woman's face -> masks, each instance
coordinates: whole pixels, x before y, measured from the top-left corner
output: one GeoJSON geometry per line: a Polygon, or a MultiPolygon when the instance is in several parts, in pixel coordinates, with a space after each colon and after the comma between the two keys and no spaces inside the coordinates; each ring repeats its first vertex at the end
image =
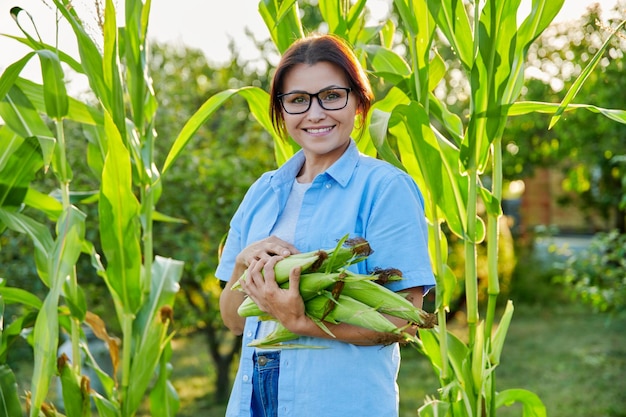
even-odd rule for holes
{"type": "MultiPolygon", "coordinates": [[[[309,110],[300,114],[288,114],[283,107],[283,115],[287,132],[303,149],[307,158],[327,159],[332,163],[343,154],[355,124],[357,105],[354,93],[348,93],[347,105],[343,108],[338,110],[327,110],[321,107],[317,98],[312,97],[309,110]]],[[[349,85],[342,70],[333,64],[326,62],[320,62],[313,65],[299,64],[292,68],[284,78],[283,89],[284,94],[297,92],[314,94],[335,87],[346,89],[349,85]]],[[[338,107],[335,101],[338,94],[322,98],[329,101],[328,107],[338,107]]],[[[284,101],[291,98],[284,97],[284,101]]],[[[303,96],[298,96],[300,100],[303,96]]]]}

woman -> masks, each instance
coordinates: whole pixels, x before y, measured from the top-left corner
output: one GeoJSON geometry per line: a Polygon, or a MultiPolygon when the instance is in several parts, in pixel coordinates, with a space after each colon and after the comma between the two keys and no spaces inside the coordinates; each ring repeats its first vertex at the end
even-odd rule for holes
{"type": "MultiPolygon", "coordinates": [[[[351,49],[341,40],[331,35],[314,35],[295,42],[283,55],[272,80],[270,112],[274,126],[284,137],[290,136],[302,149],[278,169],[266,173],[251,186],[234,216],[216,276],[227,283],[219,301],[224,322],[235,334],[243,335],[243,351],[226,416],[396,417],[398,413],[398,391],[396,381],[400,360],[398,343],[388,335],[346,324],[325,324],[336,337],[332,338],[304,314],[304,303],[298,292],[299,270],[292,270],[289,290],[280,289],[274,280],[273,267],[278,261],[291,254],[335,247],[343,236],[366,238],[374,252],[367,259],[352,266],[356,273],[371,273],[377,269],[396,268],[403,272],[403,279],[387,285],[390,289],[407,293],[414,304],[421,308],[423,296],[434,284],[427,248],[427,233],[422,196],[411,177],[386,162],[360,154],[351,135],[354,128],[364,123],[373,97],[368,79],[351,49]],[[271,331],[271,321],[260,321],[255,317],[245,320],[236,313],[245,295],[251,297],[262,309],[300,337],[295,343],[313,347],[272,351],[256,350],[246,345],[271,331]],[[247,269],[248,278],[242,285],[243,292],[229,289],[247,269]]],[[[395,319],[399,327],[407,324],[395,319]]]]}

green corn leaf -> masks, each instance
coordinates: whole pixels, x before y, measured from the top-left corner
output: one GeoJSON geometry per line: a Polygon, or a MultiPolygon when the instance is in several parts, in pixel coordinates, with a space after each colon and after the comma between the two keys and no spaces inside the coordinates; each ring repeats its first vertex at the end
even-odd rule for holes
{"type": "MultiPolygon", "coordinates": [[[[550,103],[527,101],[513,103],[509,111],[509,115],[514,116],[526,114],[535,112],[552,114],[561,106],[555,103],[550,103]]],[[[578,109],[583,109],[595,113],[600,114],[610,119],[619,123],[626,124],[626,110],[601,108],[593,105],[585,104],[575,104],[569,103],[567,107],[563,108],[563,112],[572,111],[578,109]]]]}
{"type": "Polygon", "coordinates": [[[12,230],[28,235],[34,244],[35,252],[35,259],[38,273],[42,281],[46,286],[50,286],[49,275],[49,269],[48,260],[49,254],[53,247],[54,241],[48,227],[25,215],[0,208],[0,222],[4,224],[12,230]]]}
{"type": "Polygon", "coordinates": [[[40,170],[43,165],[43,159],[41,149],[37,140],[33,137],[24,140],[14,135],[11,135],[9,129],[2,129],[0,133],[0,139],[11,139],[6,142],[0,143],[0,207],[11,207],[15,209],[19,208],[24,201],[29,189],[30,182],[34,180],[36,173],[40,170]]]}
{"type": "Polygon", "coordinates": [[[522,412],[523,417],[547,417],[547,411],[545,406],[541,400],[535,393],[522,389],[508,389],[503,391],[496,393],[496,408],[503,406],[510,406],[516,403],[522,404],[523,409],[522,412]]]}
{"type": "Polygon", "coordinates": [[[112,289],[122,301],[124,310],[134,315],[140,307],[142,298],[140,233],[139,214],[139,205],[132,188],[132,184],[130,154],[123,144],[119,133],[108,116],[105,127],[108,137],[108,151],[102,175],[101,195],[99,201],[101,241],[104,253],[107,259],[107,276],[112,289]]]}
{"type": "Polygon", "coordinates": [[[268,29],[273,42],[277,48],[279,53],[282,54],[292,44],[295,39],[304,37],[304,30],[300,20],[298,2],[295,0],[260,0],[258,4],[258,10],[268,29]]]}
{"type": "Polygon", "coordinates": [[[5,281],[1,280],[2,284],[0,287],[0,299],[2,299],[4,303],[11,304],[19,304],[23,306],[37,310],[41,309],[43,304],[41,300],[34,294],[23,289],[14,287],[5,287],[5,281]]]}
{"type": "Polygon", "coordinates": [[[171,345],[168,344],[164,350],[159,362],[159,370],[156,381],[150,393],[150,408],[153,415],[163,417],[175,417],[180,407],[180,400],[175,388],[169,379],[172,372],[172,365],[168,362],[171,360],[172,352],[171,345]]]}
{"type": "Polygon", "coordinates": [[[179,290],[179,282],[182,276],[183,272],[184,263],[174,259],[156,256],[152,266],[152,279],[149,298],[148,302],[143,305],[141,310],[138,314],[134,324],[140,336],[140,340],[144,340],[148,337],[149,323],[160,314],[160,309],[164,307],[172,307],[175,302],[175,297],[179,290]]]}
{"type": "Polygon", "coordinates": [[[458,56],[464,68],[468,70],[472,68],[474,59],[472,28],[469,17],[465,8],[464,2],[460,1],[449,1],[427,0],[429,10],[436,22],[438,27],[442,30],[453,49],[458,56]]]}
{"type": "Polygon", "coordinates": [[[1,102],[0,100],[0,115],[8,128],[23,138],[32,137],[53,137],[52,133],[42,118],[38,111],[23,92],[14,84],[1,102]]]}
{"type": "Polygon", "coordinates": [[[501,353],[503,349],[504,343],[512,318],[514,309],[512,300],[508,300],[505,310],[500,320],[500,322],[496,330],[491,343],[491,350],[489,358],[491,363],[497,366],[500,362],[501,353]]]}
{"type": "Polygon", "coordinates": [[[55,371],[56,358],[59,328],[58,323],[58,305],[60,289],[53,288],[49,293],[44,301],[43,308],[39,311],[33,332],[34,336],[34,367],[31,379],[32,394],[31,397],[31,408],[30,417],[38,417],[39,412],[48,392],[51,378],[55,371]]]}
{"type": "Polygon", "coordinates": [[[564,98],[552,118],[549,125],[550,129],[558,122],[564,110],[575,97],[588,77],[600,61],[603,56],[605,51],[610,44],[610,39],[626,25],[626,20],[624,20],[613,30],[610,36],[606,39],[601,48],[597,50],[597,51],[589,62],[574,82],[567,92],[564,98]]]}
{"type": "MultiPolygon", "coordinates": [[[[245,87],[241,89],[231,89],[220,92],[212,96],[206,101],[202,105],[187,121],[179,133],[172,146],[166,158],[165,162],[161,171],[165,173],[173,163],[180,155],[184,148],[195,133],[213,114],[227,100],[235,94],[240,94],[246,99],[252,112],[256,118],[269,132],[274,132],[266,112],[269,105],[269,95],[264,91],[256,87],[245,87]]],[[[287,158],[286,153],[283,154],[282,159],[287,158]]]]}
{"type": "Polygon", "coordinates": [[[50,118],[59,120],[63,118],[67,115],[69,107],[68,97],[65,85],[64,76],[58,56],[49,50],[36,51],[40,59],[42,72],[44,100],[46,107],[46,112],[50,118]]]}
{"type": "Polygon", "coordinates": [[[76,36],[81,66],[89,81],[90,86],[96,95],[102,101],[106,108],[111,108],[110,90],[105,81],[103,71],[103,58],[97,45],[82,25],[81,21],[73,7],[66,7],[66,0],[52,0],[57,9],[71,26],[76,36]]]}
{"type": "Polygon", "coordinates": [[[13,63],[7,67],[0,78],[0,101],[2,101],[8,93],[10,89],[14,86],[21,72],[26,65],[34,55],[34,52],[30,52],[19,60],[13,63]]]}
{"type": "Polygon", "coordinates": [[[62,213],[63,207],[61,202],[49,194],[45,194],[31,187],[28,190],[23,202],[28,206],[44,213],[49,219],[56,222],[62,213]]]}
{"type": "Polygon", "coordinates": [[[18,387],[14,373],[7,364],[0,364],[0,414],[7,416],[19,416],[23,415],[18,394],[18,387]]]}
{"type": "Polygon", "coordinates": [[[120,417],[121,413],[119,404],[104,397],[100,394],[96,392],[93,392],[92,395],[99,417],[120,417]]]}
{"type": "MultiPolygon", "coordinates": [[[[102,111],[88,104],[78,100],[72,97],[68,97],[68,110],[65,119],[75,121],[79,123],[95,126],[96,125],[102,125],[104,122],[102,111]]],[[[43,90],[43,86],[27,79],[19,78],[15,81],[15,85],[25,94],[36,109],[40,112],[45,112],[45,106],[43,90]]]]}

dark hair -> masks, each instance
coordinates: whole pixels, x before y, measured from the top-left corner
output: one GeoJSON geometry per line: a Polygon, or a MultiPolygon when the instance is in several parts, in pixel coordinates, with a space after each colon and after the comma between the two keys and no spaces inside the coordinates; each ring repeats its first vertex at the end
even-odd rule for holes
{"type": "Polygon", "coordinates": [[[284,53],[274,73],[270,93],[270,115],[274,128],[283,138],[287,136],[281,104],[278,95],[282,93],[284,79],[290,70],[298,64],[306,64],[311,65],[321,62],[327,62],[335,65],[343,71],[357,101],[357,112],[361,117],[361,122],[364,123],[372,103],[373,95],[369,80],[351,47],[342,39],[334,35],[327,34],[323,35],[313,34],[295,41],[284,53]]]}

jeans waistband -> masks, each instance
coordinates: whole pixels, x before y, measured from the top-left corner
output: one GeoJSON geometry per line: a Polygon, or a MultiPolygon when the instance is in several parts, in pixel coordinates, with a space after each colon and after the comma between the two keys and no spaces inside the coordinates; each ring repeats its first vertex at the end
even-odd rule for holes
{"type": "Polygon", "coordinates": [[[263,352],[254,353],[253,360],[254,358],[254,363],[260,367],[265,367],[269,365],[278,366],[280,362],[280,351],[269,351],[263,352]]]}

